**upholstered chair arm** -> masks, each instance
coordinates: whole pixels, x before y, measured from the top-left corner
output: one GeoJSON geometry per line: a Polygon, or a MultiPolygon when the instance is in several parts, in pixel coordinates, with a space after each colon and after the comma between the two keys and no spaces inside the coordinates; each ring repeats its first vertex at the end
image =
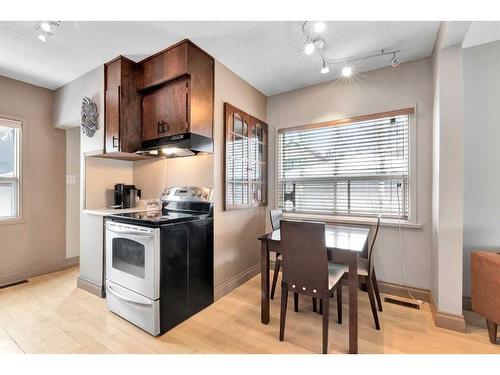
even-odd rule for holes
{"type": "Polygon", "coordinates": [[[472,296],[472,310],[483,316],[490,321],[500,324],[500,254],[490,251],[474,251],[471,255],[471,270],[472,278],[471,282],[472,296]]]}

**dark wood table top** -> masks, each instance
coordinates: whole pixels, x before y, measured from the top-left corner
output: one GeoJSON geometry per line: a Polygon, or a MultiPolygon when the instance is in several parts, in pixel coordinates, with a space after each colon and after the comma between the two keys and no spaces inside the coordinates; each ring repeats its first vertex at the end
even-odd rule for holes
{"type": "MultiPolygon", "coordinates": [[[[370,226],[352,226],[340,224],[327,224],[325,227],[325,240],[327,249],[335,249],[359,252],[360,253],[364,250],[370,230],[370,226]]],[[[258,238],[260,241],[274,241],[278,242],[281,240],[280,235],[280,229],[270,232],[258,238]]]]}

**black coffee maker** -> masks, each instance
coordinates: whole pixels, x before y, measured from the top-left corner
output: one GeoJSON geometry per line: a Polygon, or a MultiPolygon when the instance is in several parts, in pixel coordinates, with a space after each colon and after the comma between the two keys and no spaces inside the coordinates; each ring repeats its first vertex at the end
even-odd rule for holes
{"type": "Polygon", "coordinates": [[[128,185],[119,183],[121,184],[115,184],[114,189],[114,208],[132,208],[136,206],[136,202],[141,196],[141,190],[136,188],[135,185],[128,185]]]}

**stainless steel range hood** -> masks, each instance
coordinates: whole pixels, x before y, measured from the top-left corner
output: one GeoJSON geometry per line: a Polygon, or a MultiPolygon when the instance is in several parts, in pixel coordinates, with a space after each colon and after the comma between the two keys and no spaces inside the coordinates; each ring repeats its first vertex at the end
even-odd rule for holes
{"type": "Polygon", "coordinates": [[[192,156],[200,154],[206,154],[213,153],[213,139],[211,138],[194,133],[184,133],[182,134],[174,135],[151,140],[143,141],[142,144],[142,148],[137,153],[145,155],[156,156],[163,156],[168,158],[188,156],[192,156]]]}

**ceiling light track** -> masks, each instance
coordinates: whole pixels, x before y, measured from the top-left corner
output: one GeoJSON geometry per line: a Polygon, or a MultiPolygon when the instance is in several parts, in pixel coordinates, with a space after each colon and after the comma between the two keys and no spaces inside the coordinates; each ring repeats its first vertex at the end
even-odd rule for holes
{"type": "Polygon", "coordinates": [[[309,25],[310,21],[304,21],[302,24],[302,32],[304,39],[304,52],[309,55],[314,53],[321,58],[322,66],[320,71],[322,74],[326,74],[330,72],[329,66],[336,65],[345,65],[342,69],[342,75],[345,77],[350,77],[354,72],[352,65],[354,63],[375,58],[392,55],[391,66],[395,68],[400,65],[400,60],[398,55],[402,50],[396,49],[387,51],[383,49],[378,53],[360,56],[337,59],[329,59],[325,56],[324,51],[326,48],[326,42],[320,35],[326,28],[326,24],[322,21],[314,21],[312,28],[313,32],[311,32],[309,25]]]}
{"type": "Polygon", "coordinates": [[[328,64],[334,65],[339,64],[352,63],[370,59],[383,56],[392,55],[393,55],[393,59],[391,59],[391,64],[394,59],[398,59],[397,63],[400,60],[397,58],[397,54],[401,52],[400,50],[394,50],[386,51],[382,49],[379,53],[367,55],[338,59],[328,59],[326,60],[328,64]]]}

